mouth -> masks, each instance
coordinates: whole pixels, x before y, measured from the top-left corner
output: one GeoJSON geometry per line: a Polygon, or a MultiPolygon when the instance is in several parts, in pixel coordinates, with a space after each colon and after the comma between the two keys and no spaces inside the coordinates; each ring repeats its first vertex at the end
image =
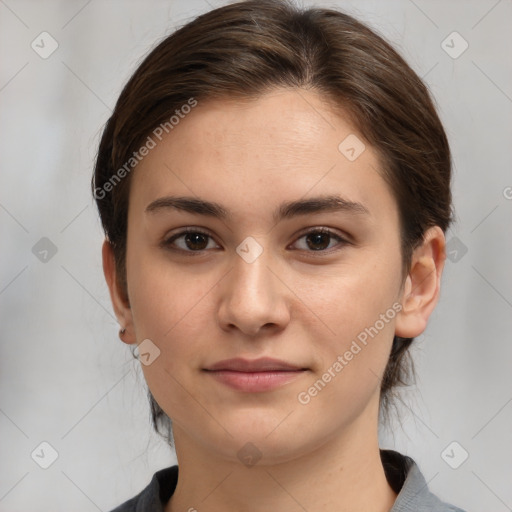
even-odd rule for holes
{"type": "Polygon", "coordinates": [[[310,370],[309,369],[275,359],[267,358],[263,358],[255,360],[248,360],[239,358],[220,361],[203,370],[217,381],[239,391],[248,392],[261,392],[273,390],[298,378],[310,370]]]}

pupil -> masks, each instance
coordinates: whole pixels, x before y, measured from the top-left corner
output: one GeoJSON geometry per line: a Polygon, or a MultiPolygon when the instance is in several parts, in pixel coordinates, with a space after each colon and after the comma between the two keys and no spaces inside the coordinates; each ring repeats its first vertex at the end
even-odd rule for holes
{"type": "Polygon", "coordinates": [[[329,244],[329,240],[330,236],[329,234],[321,233],[317,233],[315,234],[309,234],[306,239],[307,239],[308,247],[315,250],[321,250],[327,248],[329,244]],[[320,245],[320,247],[317,246],[320,245]]]}
{"type": "Polygon", "coordinates": [[[207,245],[206,236],[199,233],[188,233],[185,238],[187,245],[188,249],[194,249],[199,250],[204,249],[207,245]]]}

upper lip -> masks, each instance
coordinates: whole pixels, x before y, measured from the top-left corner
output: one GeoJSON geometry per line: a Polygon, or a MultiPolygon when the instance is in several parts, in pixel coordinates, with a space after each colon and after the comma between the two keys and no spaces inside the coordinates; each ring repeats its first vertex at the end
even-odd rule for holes
{"type": "Polygon", "coordinates": [[[234,358],[220,361],[206,368],[209,371],[215,371],[226,370],[244,372],[282,371],[292,371],[303,370],[304,368],[279,360],[271,358],[261,358],[253,360],[249,360],[241,358],[234,358]]]}

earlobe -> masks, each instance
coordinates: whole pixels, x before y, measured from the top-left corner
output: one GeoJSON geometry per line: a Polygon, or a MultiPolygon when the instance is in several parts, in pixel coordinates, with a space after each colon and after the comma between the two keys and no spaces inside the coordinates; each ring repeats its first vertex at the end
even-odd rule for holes
{"type": "Polygon", "coordinates": [[[402,309],[397,318],[395,326],[395,335],[406,338],[413,338],[424,332],[429,318],[437,303],[440,292],[440,282],[446,256],[445,251],[445,239],[443,231],[436,226],[429,229],[425,234],[422,244],[414,250],[411,261],[410,271],[405,281],[402,294],[402,309]]]}
{"type": "Polygon", "coordinates": [[[122,292],[119,285],[117,277],[115,260],[112,245],[108,240],[105,240],[102,247],[103,271],[109,290],[114,311],[121,327],[119,335],[123,342],[130,344],[136,343],[133,324],[132,312],[129,303],[122,292]]]}

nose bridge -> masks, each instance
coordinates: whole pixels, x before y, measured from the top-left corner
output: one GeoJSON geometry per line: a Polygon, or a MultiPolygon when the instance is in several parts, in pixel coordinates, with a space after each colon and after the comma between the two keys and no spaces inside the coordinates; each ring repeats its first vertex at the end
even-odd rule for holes
{"type": "Polygon", "coordinates": [[[223,284],[221,302],[219,310],[219,319],[225,328],[233,325],[248,334],[256,334],[263,326],[271,324],[282,326],[289,319],[283,291],[269,267],[272,263],[270,253],[264,250],[261,246],[257,247],[249,240],[247,244],[241,243],[233,260],[233,267],[223,284]]]}
{"type": "Polygon", "coordinates": [[[239,254],[240,250],[237,250],[237,255],[234,259],[234,268],[229,283],[230,295],[241,303],[247,303],[247,306],[254,308],[259,305],[260,309],[273,300],[275,291],[272,281],[272,273],[268,270],[269,260],[269,255],[266,251],[262,251],[261,254],[256,255],[252,253],[249,258],[239,254]]]}

